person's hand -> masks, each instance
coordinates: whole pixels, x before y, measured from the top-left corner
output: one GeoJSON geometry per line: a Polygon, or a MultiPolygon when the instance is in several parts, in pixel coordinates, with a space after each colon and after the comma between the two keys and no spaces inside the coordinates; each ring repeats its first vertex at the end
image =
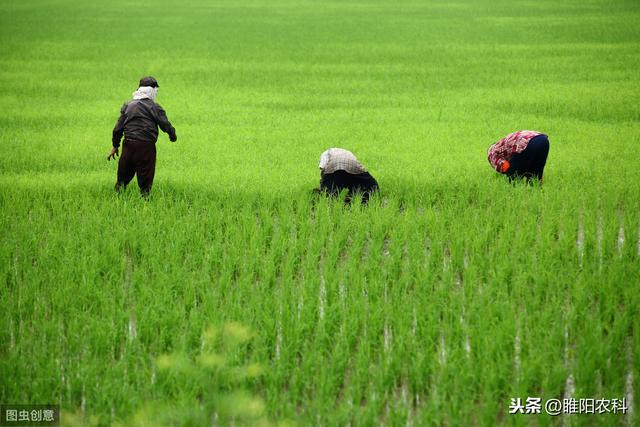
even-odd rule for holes
{"type": "Polygon", "coordinates": [[[116,160],[115,159],[119,154],[118,148],[114,147],[113,147],[110,153],[107,158],[108,162],[109,161],[112,159],[116,160]]]}
{"type": "Polygon", "coordinates": [[[177,136],[174,132],[171,136],[170,134],[170,141],[172,142],[176,142],[177,140],[177,136]]]}
{"type": "Polygon", "coordinates": [[[504,174],[505,173],[510,169],[510,165],[509,161],[505,160],[500,166],[500,172],[504,174]]]}

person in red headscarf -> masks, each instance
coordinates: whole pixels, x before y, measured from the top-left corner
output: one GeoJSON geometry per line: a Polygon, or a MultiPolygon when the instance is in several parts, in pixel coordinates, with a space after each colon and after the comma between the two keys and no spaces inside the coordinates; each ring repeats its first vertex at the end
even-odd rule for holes
{"type": "Polygon", "coordinates": [[[490,146],[488,153],[488,160],[492,167],[497,171],[508,176],[510,180],[517,178],[526,178],[527,182],[533,179],[542,180],[549,150],[549,141],[547,135],[536,131],[524,130],[509,134],[501,140],[490,146]]]}

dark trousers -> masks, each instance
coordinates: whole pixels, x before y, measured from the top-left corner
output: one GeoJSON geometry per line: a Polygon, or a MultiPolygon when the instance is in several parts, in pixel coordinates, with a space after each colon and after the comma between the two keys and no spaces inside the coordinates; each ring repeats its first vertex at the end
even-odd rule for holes
{"type": "Polygon", "coordinates": [[[533,178],[542,179],[545,166],[549,150],[549,142],[546,135],[538,135],[530,140],[526,148],[520,153],[514,153],[510,160],[510,167],[507,174],[510,180],[516,178],[523,177],[530,181],[533,178]]]}
{"type": "Polygon", "coordinates": [[[136,174],[137,180],[140,190],[143,195],[148,195],[151,189],[154,180],[156,159],[156,144],[152,142],[124,140],[122,153],[119,159],[117,175],[117,182],[115,186],[116,192],[127,186],[136,174]]]}
{"type": "Polygon", "coordinates": [[[351,174],[343,170],[338,170],[332,173],[321,175],[320,189],[330,195],[338,195],[343,189],[347,189],[348,193],[345,202],[349,203],[354,193],[358,192],[362,193],[362,202],[367,204],[370,194],[378,190],[378,184],[374,177],[367,172],[360,174],[351,174]]]}

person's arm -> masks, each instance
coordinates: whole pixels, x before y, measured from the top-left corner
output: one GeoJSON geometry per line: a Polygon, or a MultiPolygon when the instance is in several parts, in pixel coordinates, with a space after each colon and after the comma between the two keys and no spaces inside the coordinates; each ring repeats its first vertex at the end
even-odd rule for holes
{"type": "Polygon", "coordinates": [[[120,111],[120,115],[114,127],[112,134],[112,143],[113,147],[109,155],[108,154],[107,160],[115,159],[118,154],[118,150],[120,145],[120,142],[124,134],[125,111],[127,104],[124,104],[120,111]]]}
{"type": "Polygon", "coordinates": [[[508,152],[509,154],[507,136],[491,146],[488,151],[488,160],[491,165],[494,169],[500,173],[505,173],[509,170],[510,166],[508,157],[508,152]]]}
{"type": "Polygon", "coordinates": [[[164,110],[160,105],[156,104],[155,105],[156,119],[159,126],[161,130],[169,135],[170,141],[175,142],[177,139],[175,128],[173,127],[168,119],[164,110]]]}
{"type": "Polygon", "coordinates": [[[120,115],[114,127],[112,135],[112,143],[114,148],[119,148],[121,140],[124,134],[125,111],[127,104],[124,104],[120,111],[120,115]]]}
{"type": "Polygon", "coordinates": [[[490,153],[488,159],[490,163],[495,170],[500,173],[505,173],[509,170],[510,166],[510,162],[499,153],[490,153]]]}

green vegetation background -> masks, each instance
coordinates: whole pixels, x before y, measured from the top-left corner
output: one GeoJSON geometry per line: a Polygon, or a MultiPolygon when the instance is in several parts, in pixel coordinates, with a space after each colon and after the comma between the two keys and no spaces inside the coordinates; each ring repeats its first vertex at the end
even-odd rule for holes
{"type": "MultiPolygon", "coordinates": [[[[237,363],[259,363],[264,373],[243,383],[249,392],[265,401],[268,419],[321,425],[421,424],[470,425],[554,423],[552,417],[508,415],[510,397],[627,397],[639,395],[640,169],[640,4],[636,1],[459,1],[361,2],[275,1],[86,2],[29,0],[0,2],[0,403],[60,403],[66,410],[105,424],[125,422],[151,402],[187,407],[206,401],[213,390],[157,372],[156,359],[167,352],[196,357],[202,350],[202,332],[209,326],[237,320],[254,331],[253,341],[228,355],[237,363]],[[116,165],[105,160],[120,106],[131,97],[139,77],[151,74],[160,80],[159,100],[178,131],[177,144],[160,135],[156,179],[151,200],[140,200],[134,184],[124,196],[113,195],[116,165]],[[332,145],[351,149],[380,182],[382,194],[367,209],[314,200],[309,191],[318,184],[318,154],[332,145]],[[520,128],[547,132],[551,147],[543,187],[511,186],[490,169],[485,156],[489,144],[520,128]]],[[[574,417],[576,424],[633,424],[632,415],[574,417]]]]}

